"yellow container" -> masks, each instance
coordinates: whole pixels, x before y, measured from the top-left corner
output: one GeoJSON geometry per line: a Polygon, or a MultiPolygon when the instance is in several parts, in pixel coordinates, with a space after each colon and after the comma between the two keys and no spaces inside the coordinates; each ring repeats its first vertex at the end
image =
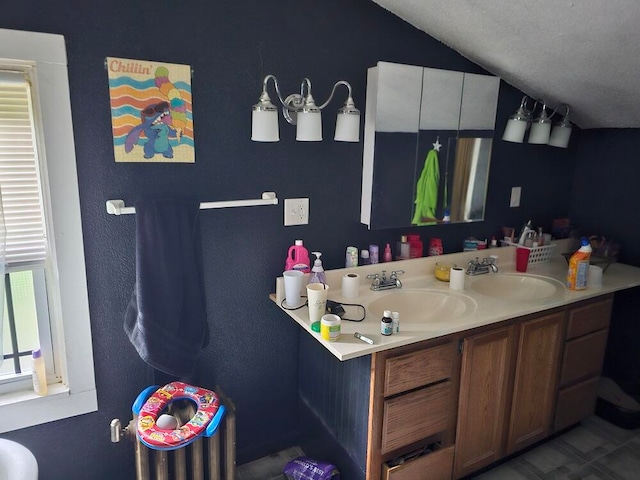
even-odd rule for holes
{"type": "Polygon", "coordinates": [[[450,281],[450,272],[451,268],[456,267],[456,264],[449,262],[437,262],[435,266],[434,274],[436,278],[441,281],[448,282],[450,281]]]}
{"type": "Polygon", "coordinates": [[[336,341],[340,338],[341,332],[341,319],[338,315],[332,314],[327,314],[322,317],[321,321],[320,332],[321,336],[324,340],[331,341],[336,341]]]}

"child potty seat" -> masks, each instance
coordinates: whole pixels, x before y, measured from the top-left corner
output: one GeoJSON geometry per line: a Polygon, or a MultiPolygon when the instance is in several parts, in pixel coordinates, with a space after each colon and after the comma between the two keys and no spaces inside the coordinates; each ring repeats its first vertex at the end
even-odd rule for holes
{"type": "Polygon", "coordinates": [[[132,408],[133,412],[138,415],[137,430],[137,436],[141,442],[148,447],[157,450],[171,450],[185,446],[203,435],[209,437],[215,433],[226,408],[221,404],[219,398],[213,391],[176,381],[168,384],[161,388],[154,386],[149,387],[139,394],[132,408]],[[182,399],[192,400],[196,405],[197,411],[189,421],[177,429],[171,430],[158,427],[156,422],[160,414],[164,412],[169,403],[182,399]]]}

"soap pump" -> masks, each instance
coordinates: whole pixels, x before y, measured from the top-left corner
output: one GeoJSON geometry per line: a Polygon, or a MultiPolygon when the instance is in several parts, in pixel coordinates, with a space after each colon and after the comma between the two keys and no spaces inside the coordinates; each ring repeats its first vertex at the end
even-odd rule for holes
{"type": "Polygon", "coordinates": [[[312,267],[309,283],[321,283],[326,284],[326,276],[323,267],[321,259],[322,252],[310,252],[317,257],[315,258],[313,269],[312,267]]]}

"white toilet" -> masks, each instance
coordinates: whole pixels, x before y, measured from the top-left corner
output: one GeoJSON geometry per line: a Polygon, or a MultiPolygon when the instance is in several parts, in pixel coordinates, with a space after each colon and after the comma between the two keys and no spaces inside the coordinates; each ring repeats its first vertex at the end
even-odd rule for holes
{"type": "Polygon", "coordinates": [[[0,480],[38,480],[38,467],[36,459],[32,452],[21,444],[5,439],[0,439],[0,480]]]}

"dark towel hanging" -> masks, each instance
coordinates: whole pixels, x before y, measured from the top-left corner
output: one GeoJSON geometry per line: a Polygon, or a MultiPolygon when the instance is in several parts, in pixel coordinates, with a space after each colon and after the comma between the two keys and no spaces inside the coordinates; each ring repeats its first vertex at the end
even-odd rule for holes
{"type": "Polygon", "coordinates": [[[202,349],[208,345],[209,339],[205,302],[201,278],[201,261],[196,240],[199,236],[198,222],[199,201],[150,200],[136,202],[136,281],[131,300],[125,314],[124,329],[141,358],[152,367],[168,374],[180,377],[188,376],[193,372],[202,349]]]}

